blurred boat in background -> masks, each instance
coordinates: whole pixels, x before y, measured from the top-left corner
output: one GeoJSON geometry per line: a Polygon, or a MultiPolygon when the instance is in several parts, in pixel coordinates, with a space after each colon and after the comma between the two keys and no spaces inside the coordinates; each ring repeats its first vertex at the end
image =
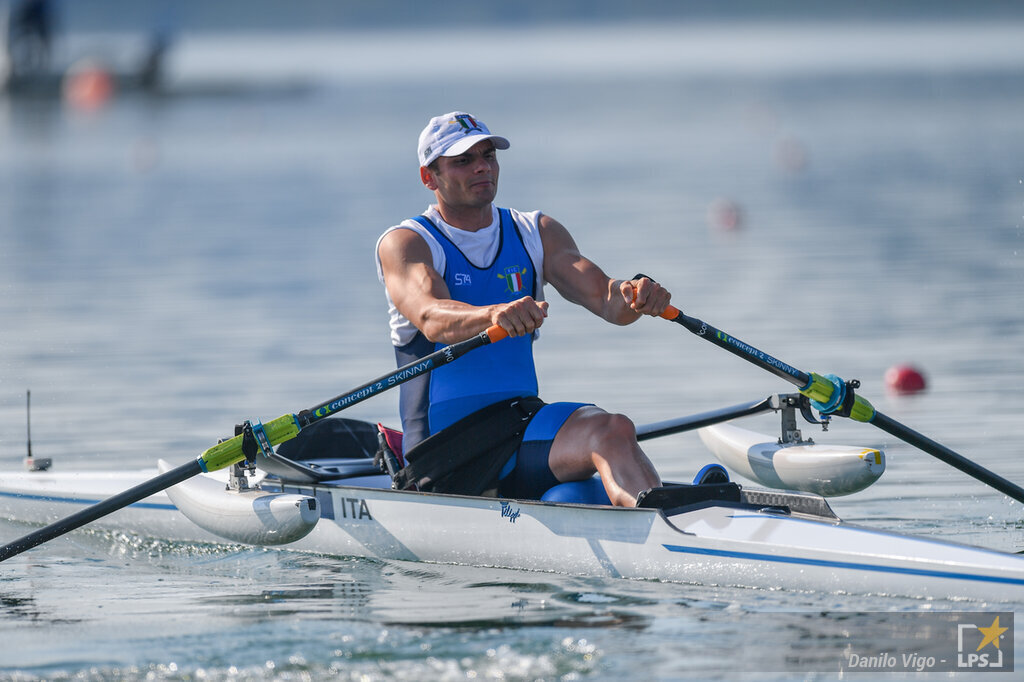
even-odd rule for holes
{"type": "Polygon", "coordinates": [[[0,8],[0,39],[3,43],[0,53],[0,89],[9,96],[46,98],[60,97],[74,104],[85,106],[100,104],[117,92],[154,91],[160,90],[166,54],[171,44],[169,33],[158,29],[146,37],[136,35],[100,34],[89,36],[66,36],[59,33],[51,4],[45,0],[29,0],[16,4],[4,3],[0,8]]]}

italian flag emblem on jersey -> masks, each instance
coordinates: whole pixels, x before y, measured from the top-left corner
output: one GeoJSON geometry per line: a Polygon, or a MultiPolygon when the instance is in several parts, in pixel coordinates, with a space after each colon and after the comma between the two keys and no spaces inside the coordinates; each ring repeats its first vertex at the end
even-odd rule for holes
{"type": "Polygon", "coordinates": [[[509,293],[515,294],[521,292],[524,288],[524,276],[528,270],[525,267],[521,268],[518,266],[512,266],[505,269],[505,273],[498,273],[498,277],[504,279],[509,293]]]}

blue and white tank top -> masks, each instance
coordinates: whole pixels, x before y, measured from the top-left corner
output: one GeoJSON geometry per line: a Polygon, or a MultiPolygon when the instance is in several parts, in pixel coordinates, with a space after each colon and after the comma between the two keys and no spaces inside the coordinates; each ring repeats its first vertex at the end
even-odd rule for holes
{"type": "MultiPolygon", "coordinates": [[[[537,394],[538,387],[532,351],[533,335],[508,339],[474,350],[454,362],[401,385],[400,406],[406,448],[486,405],[511,397],[537,394]]],[[[445,253],[444,279],[453,299],[476,305],[510,302],[528,295],[537,298],[537,268],[530,256],[518,227],[507,209],[499,209],[500,245],[492,261],[478,268],[428,217],[420,216],[413,219],[438,241],[445,253]]],[[[425,356],[445,345],[432,343],[418,331],[411,341],[394,349],[399,367],[425,356]]]]}

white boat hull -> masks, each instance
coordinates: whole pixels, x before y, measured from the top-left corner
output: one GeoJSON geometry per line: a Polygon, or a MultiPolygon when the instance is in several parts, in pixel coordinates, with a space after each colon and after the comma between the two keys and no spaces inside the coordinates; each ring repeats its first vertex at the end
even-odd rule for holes
{"type": "MultiPolygon", "coordinates": [[[[166,494],[173,505],[195,524],[221,538],[234,542],[257,545],[280,545],[292,543],[308,535],[320,519],[320,511],[315,499],[304,495],[272,493],[258,489],[240,490],[227,490],[225,482],[211,476],[198,476],[166,489],[166,494]]],[[[173,468],[161,459],[157,467],[162,474],[173,468]]]]}
{"type": "MultiPolygon", "coordinates": [[[[131,471],[31,472],[0,472],[0,516],[16,521],[40,525],[53,523],[85,508],[157,476],[159,472],[156,468],[131,471]]],[[[223,538],[199,528],[177,509],[164,491],[100,519],[89,526],[175,541],[196,542],[223,542],[223,538]]]]}
{"type": "MultiPolygon", "coordinates": [[[[898,595],[929,598],[1024,602],[1024,558],[1010,554],[850,525],[826,516],[789,512],[781,503],[800,509],[792,495],[744,490],[746,504],[722,502],[689,505],[678,510],[633,509],[395,491],[385,487],[387,477],[370,477],[349,480],[345,485],[285,486],[282,491],[265,484],[267,491],[315,498],[322,517],[304,537],[284,546],[290,549],[344,556],[502,567],[517,569],[756,588],[898,595]]],[[[75,473],[21,472],[0,474],[0,516],[32,524],[50,523],[156,475],[155,470],[124,473],[75,473]]],[[[163,539],[206,542],[238,541],[207,531],[190,522],[165,494],[158,494],[95,522],[96,526],[163,539]]],[[[225,492],[223,479],[204,474],[208,507],[226,509],[235,493],[225,492]]],[[[828,510],[819,497],[805,496],[810,501],[828,510]]]]}
{"type": "Polygon", "coordinates": [[[576,574],[675,581],[697,584],[883,594],[937,598],[1024,599],[1024,558],[994,551],[896,534],[770,510],[715,505],[676,514],[650,509],[629,509],[463,497],[349,487],[302,491],[317,496],[325,516],[310,535],[292,547],[315,552],[405,560],[505,567],[576,574]]]}

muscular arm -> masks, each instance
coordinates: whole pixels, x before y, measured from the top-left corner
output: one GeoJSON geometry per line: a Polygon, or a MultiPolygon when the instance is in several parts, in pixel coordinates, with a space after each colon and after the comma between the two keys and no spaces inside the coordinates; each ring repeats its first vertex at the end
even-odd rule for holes
{"type": "Polygon", "coordinates": [[[614,324],[625,325],[633,322],[643,315],[658,315],[664,311],[670,300],[670,293],[647,277],[636,280],[618,280],[609,278],[601,268],[581,254],[574,240],[565,227],[549,216],[542,215],[539,223],[544,252],[544,276],[563,297],[586,308],[595,314],[614,324]]]}
{"type": "Polygon", "coordinates": [[[531,333],[542,324],[547,308],[546,302],[537,302],[528,296],[509,303],[484,306],[475,306],[452,299],[444,279],[434,268],[429,247],[420,235],[409,229],[396,229],[387,234],[380,243],[379,254],[387,290],[397,309],[433,342],[450,343],[461,341],[493,325],[500,325],[511,337],[531,333]]]}

